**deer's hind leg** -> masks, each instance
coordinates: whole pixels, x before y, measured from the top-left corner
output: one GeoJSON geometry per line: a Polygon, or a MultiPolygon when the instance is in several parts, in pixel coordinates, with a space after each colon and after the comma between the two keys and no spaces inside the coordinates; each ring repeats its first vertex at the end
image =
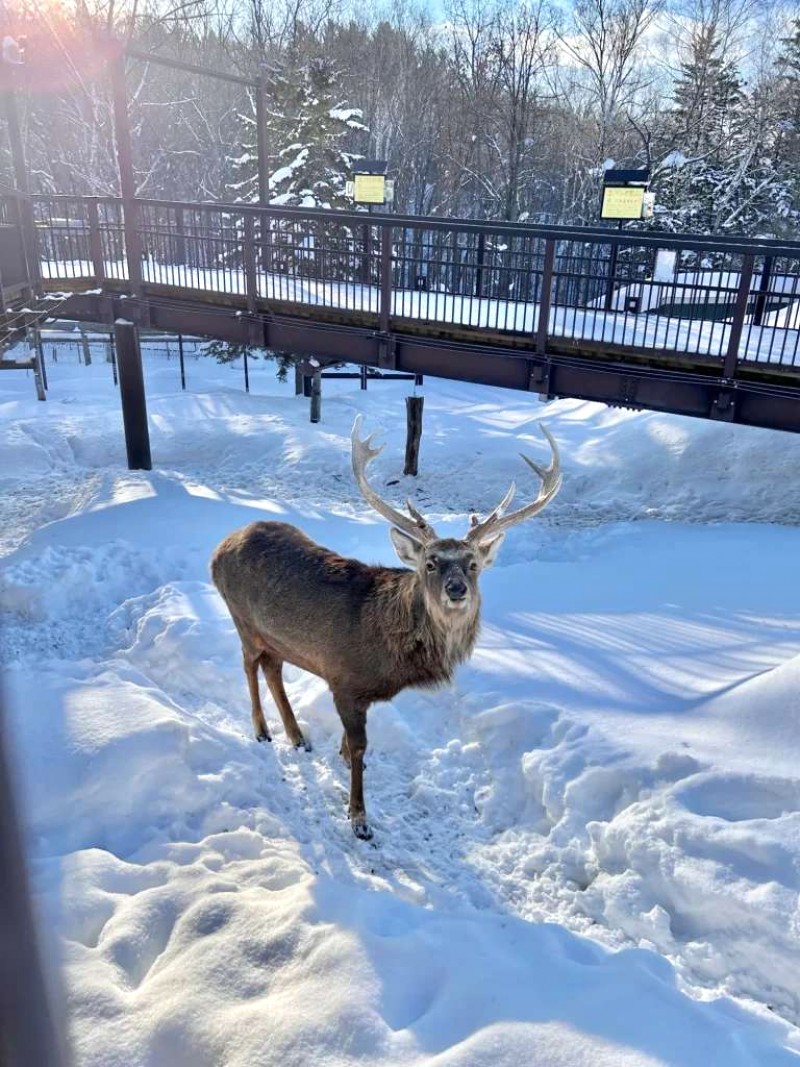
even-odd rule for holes
{"type": "Polygon", "coordinates": [[[252,721],[256,740],[260,742],[272,740],[269,731],[264,715],[260,697],[258,669],[261,653],[252,651],[248,645],[243,642],[242,648],[244,669],[248,684],[251,701],[251,709],[252,721]]]}
{"type": "Polygon", "coordinates": [[[267,653],[262,653],[260,661],[267,683],[282,720],[287,737],[294,747],[311,751],[312,746],[302,732],[298,724],[284,687],[282,675],[283,661],[267,653]]]}

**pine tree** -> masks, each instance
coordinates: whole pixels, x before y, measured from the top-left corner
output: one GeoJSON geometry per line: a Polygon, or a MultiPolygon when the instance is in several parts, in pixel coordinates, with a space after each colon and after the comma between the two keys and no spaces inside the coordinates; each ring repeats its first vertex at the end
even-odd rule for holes
{"type": "MultiPolygon", "coordinates": [[[[267,120],[266,136],[269,155],[275,164],[268,178],[269,202],[277,206],[344,208],[352,206],[345,194],[345,185],[351,175],[353,162],[360,157],[348,148],[354,134],[368,131],[361,121],[361,111],[342,102],[336,92],[337,72],[323,55],[301,58],[299,45],[290,49],[267,79],[265,89],[267,120]]],[[[257,142],[255,119],[247,114],[240,116],[244,151],[232,163],[237,172],[237,180],[231,187],[238,200],[254,203],[258,201],[257,142]]]]}
{"type": "Polygon", "coordinates": [[[768,79],[748,92],[736,69],[722,54],[714,25],[697,32],[674,88],[673,109],[668,118],[666,142],[656,184],[657,200],[661,208],[656,225],[678,232],[777,234],[793,214],[790,184],[787,177],[780,128],[776,125],[773,83],[768,79]]]}
{"type": "Polygon", "coordinates": [[[786,168],[790,175],[794,203],[800,204],[800,18],[796,18],[792,23],[790,35],[782,40],[783,47],[778,62],[777,110],[778,132],[782,139],[782,153],[786,168]]]}
{"type": "MultiPolygon", "coordinates": [[[[269,202],[272,206],[341,209],[354,207],[344,191],[357,155],[347,149],[353,135],[368,131],[360,120],[362,112],[343,103],[336,94],[337,73],[324,55],[303,56],[301,41],[292,45],[266,80],[265,91],[267,123],[266,132],[268,152],[275,165],[268,177],[269,202]]],[[[301,235],[292,220],[270,218],[268,234],[262,231],[262,264],[269,274],[316,276],[321,268],[315,253],[317,222],[303,222],[301,235]]],[[[231,162],[239,175],[231,187],[238,201],[258,203],[259,197],[257,132],[254,101],[251,114],[240,115],[244,152],[231,162]]],[[[330,227],[324,233],[329,268],[352,266],[352,235],[341,227],[337,231],[342,247],[338,260],[329,254],[335,238],[330,227]]],[[[210,347],[208,352],[221,362],[240,357],[244,346],[222,342],[210,347]]],[[[284,380],[295,358],[279,351],[264,356],[276,360],[278,380],[284,380]]]]}
{"type": "Polygon", "coordinates": [[[735,68],[721,57],[714,26],[699,30],[692,39],[689,56],[682,64],[673,91],[673,108],[667,123],[668,139],[673,148],[664,160],[656,191],[661,210],[658,222],[670,230],[709,233],[715,229],[715,200],[726,179],[726,172],[734,154],[742,117],[743,91],[735,68]]]}
{"type": "Polygon", "coordinates": [[[743,94],[741,83],[735,67],[718,55],[720,48],[715,29],[713,25],[698,32],[692,40],[690,56],[681,66],[673,91],[674,108],[672,120],[683,142],[685,152],[694,156],[716,151],[734,131],[743,94]]]}

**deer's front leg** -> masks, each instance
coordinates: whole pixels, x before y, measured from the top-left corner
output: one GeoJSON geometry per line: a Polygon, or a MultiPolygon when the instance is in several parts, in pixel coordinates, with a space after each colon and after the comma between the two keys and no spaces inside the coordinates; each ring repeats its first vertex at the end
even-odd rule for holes
{"type": "Polygon", "coordinates": [[[349,814],[353,831],[357,837],[363,840],[370,840],[373,835],[367,821],[364,799],[363,780],[364,755],[367,747],[366,724],[366,715],[367,709],[334,694],[336,706],[343,723],[351,775],[349,809],[349,814]]]}

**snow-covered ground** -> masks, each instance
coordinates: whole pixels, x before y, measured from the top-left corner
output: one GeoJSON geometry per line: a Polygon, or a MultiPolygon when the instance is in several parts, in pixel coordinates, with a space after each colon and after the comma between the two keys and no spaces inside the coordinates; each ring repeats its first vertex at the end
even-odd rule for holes
{"type": "Polygon", "coordinates": [[[800,564],[800,437],[530,396],[427,380],[421,477],[401,477],[405,383],[326,382],[322,425],[308,425],[306,403],[276,382],[272,366],[251,365],[252,394],[244,395],[241,367],[188,359],[188,392],[180,392],[177,360],[150,352],[146,367],[154,472],[127,472],[117,395],[106,362],[80,367],[75,350],[49,367],[50,400],[39,404],[25,372],[0,377],[0,440],[3,654],[36,893],[52,953],[61,952],[80,1067],[232,1067],[366,1064],[453,1067],[685,1065],[755,1067],[800,1063],[800,564]],[[339,724],[323,682],[291,668],[288,693],[315,747],[311,754],[289,748],[268,701],[274,745],[251,740],[247,692],[232,624],[208,579],[208,557],[221,536],[256,517],[285,517],[337,551],[393,562],[387,526],[355,496],[349,465],[349,430],[359,410],[370,428],[386,426],[388,446],[376,464],[375,481],[399,501],[408,495],[445,530],[464,531],[468,512],[493,506],[514,477],[520,494],[536,490],[516,452],[545,453],[536,424],[543,419],[562,446],[565,487],[544,515],[509,533],[497,566],[483,577],[485,625],[477,652],[449,691],[407,693],[370,711],[366,788],[375,841],[356,841],[345,814],[347,771],[338,756],[339,724]]]}

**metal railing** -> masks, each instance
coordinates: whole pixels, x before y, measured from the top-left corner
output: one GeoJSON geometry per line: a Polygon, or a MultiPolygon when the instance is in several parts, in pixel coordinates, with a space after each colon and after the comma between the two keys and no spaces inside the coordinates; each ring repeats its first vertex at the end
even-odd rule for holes
{"type": "Polygon", "coordinates": [[[254,311],[262,302],[298,304],[373,315],[380,330],[420,321],[488,337],[498,334],[529,337],[533,348],[542,353],[557,340],[576,342],[577,350],[648,353],[720,364],[725,375],[732,376],[738,364],[800,367],[800,246],[772,241],[487,223],[458,220],[229,204],[195,204],[137,198],[128,208],[128,219],[122,199],[104,197],[34,196],[32,200],[39,265],[45,281],[128,282],[133,292],[148,286],[236,296],[254,311]],[[138,246],[132,253],[126,233],[138,246]]]}

